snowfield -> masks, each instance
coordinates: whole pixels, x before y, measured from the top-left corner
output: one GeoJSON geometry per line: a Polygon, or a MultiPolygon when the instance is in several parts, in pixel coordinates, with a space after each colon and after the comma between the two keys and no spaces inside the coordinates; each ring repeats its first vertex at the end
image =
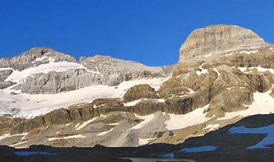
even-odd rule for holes
{"type": "Polygon", "coordinates": [[[10,81],[18,83],[21,83],[29,76],[40,73],[48,73],[52,71],[58,72],[62,72],[73,69],[86,69],[84,66],[78,63],[70,62],[62,61],[64,62],[51,62],[47,64],[42,64],[38,66],[29,68],[21,71],[15,70],[13,72],[5,81],[10,81]]]}
{"type": "Polygon", "coordinates": [[[248,67],[250,68],[244,67],[238,67],[238,69],[242,72],[247,73],[252,72],[253,69],[255,69],[259,72],[263,72],[263,73],[268,71],[272,73],[273,75],[274,73],[274,69],[270,68],[264,68],[260,66],[256,67],[248,67]]]}
{"type": "Polygon", "coordinates": [[[235,112],[227,113],[226,114],[224,117],[217,119],[220,120],[224,120],[231,119],[238,116],[245,117],[246,117],[258,114],[269,114],[274,113],[274,98],[273,98],[270,96],[271,90],[268,91],[264,93],[256,92],[253,94],[254,100],[251,105],[246,105],[248,108],[245,110],[235,112]]]}
{"type": "Polygon", "coordinates": [[[49,141],[51,141],[63,139],[74,139],[83,138],[87,137],[81,134],[77,134],[79,135],[74,135],[62,137],[60,137],[48,138],[49,141]]]}
{"type": "Polygon", "coordinates": [[[154,119],[154,114],[149,115],[145,116],[140,116],[135,114],[135,116],[139,119],[143,120],[143,121],[131,128],[134,129],[139,129],[143,127],[148,124],[148,123],[154,119]]]}
{"type": "Polygon", "coordinates": [[[203,123],[209,120],[211,118],[207,118],[205,113],[204,112],[208,107],[210,105],[207,105],[202,108],[198,108],[195,110],[191,112],[184,115],[166,114],[169,116],[169,120],[168,120],[165,122],[166,126],[167,124],[166,129],[171,130],[173,130],[185,128],[191,126],[203,123]]]}
{"type": "Polygon", "coordinates": [[[92,102],[94,100],[98,98],[121,98],[126,92],[130,87],[140,84],[148,84],[155,89],[159,88],[165,79],[166,78],[155,78],[151,79],[143,79],[123,82],[117,86],[98,85],[94,86],[87,87],[80,89],[72,91],[55,94],[28,94],[20,93],[17,95],[12,94],[12,92],[17,92],[13,90],[7,89],[0,90],[0,114],[8,114],[13,115],[17,117],[32,118],[36,116],[42,115],[56,109],[65,108],[73,104],[82,103],[92,102]]]}

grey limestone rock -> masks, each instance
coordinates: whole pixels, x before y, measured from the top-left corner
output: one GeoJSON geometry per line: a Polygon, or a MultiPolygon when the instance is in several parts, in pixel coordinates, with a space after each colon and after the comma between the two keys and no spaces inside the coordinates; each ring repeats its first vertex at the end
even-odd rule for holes
{"type": "Polygon", "coordinates": [[[63,54],[63,53],[58,52],[50,48],[44,47],[36,47],[38,48],[33,48],[21,54],[14,57],[0,59],[0,68],[12,68],[15,70],[19,70],[19,71],[23,70],[32,66],[37,66],[37,65],[49,63],[51,61],[56,62],[65,61],[72,62],[76,62],[75,58],[71,57],[73,56],[63,54]]]}
{"type": "Polygon", "coordinates": [[[1,70],[0,68],[0,83],[5,81],[5,79],[14,71],[10,69],[5,70],[1,70]]]}
{"type": "Polygon", "coordinates": [[[173,66],[153,67],[146,66],[142,64],[136,62],[117,59],[107,56],[95,55],[97,56],[91,57],[81,57],[80,62],[83,66],[87,67],[89,70],[101,73],[106,79],[106,84],[109,85],[117,85],[123,81],[127,81],[135,79],[148,78],[159,77],[163,77],[168,75],[172,72],[173,68],[173,66]]]}
{"type": "Polygon", "coordinates": [[[63,72],[56,72],[42,73],[36,74],[32,76],[27,77],[26,81],[22,85],[22,89],[21,87],[22,92],[26,93],[35,94],[51,94],[70,91],[89,86],[103,84],[104,79],[102,75],[96,73],[90,72],[89,72],[85,69],[73,69],[63,72]]]}
{"type": "Polygon", "coordinates": [[[181,47],[180,52],[180,62],[184,62],[184,61],[192,59],[192,58],[197,59],[197,57],[207,57],[211,55],[227,54],[233,51],[242,50],[248,50],[257,48],[268,44],[256,34],[250,30],[238,26],[230,25],[213,25],[203,28],[197,29],[190,34],[184,43],[181,47]]]}

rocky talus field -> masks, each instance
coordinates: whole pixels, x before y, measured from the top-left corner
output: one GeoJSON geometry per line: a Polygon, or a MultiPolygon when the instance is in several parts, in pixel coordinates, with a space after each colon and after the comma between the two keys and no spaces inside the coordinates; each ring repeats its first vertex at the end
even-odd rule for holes
{"type": "MultiPolygon", "coordinates": [[[[91,57],[81,57],[79,61],[69,55],[44,47],[34,48],[14,57],[0,59],[0,145],[5,145],[2,149],[8,159],[17,160],[23,160],[14,156],[15,149],[29,148],[35,150],[44,150],[58,153],[58,157],[64,156],[64,150],[75,153],[86,147],[84,157],[101,151],[110,156],[110,161],[117,157],[173,157],[198,161],[212,162],[217,161],[274,161],[274,139],[274,119],[272,113],[274,113],[274,45],[267,43],[251,30],[232,25],[214,25],[195,30],[189,35],[179,50],[179,62],[174,65],[158,67],[151,67],[132,61],[117,59],[107,56],[98,55],[91,57]]],[[[49,159],[50,155],[36,155],[32,158],[49,159]]],[[[26,160],[31,160],[29,155],[26,160]]]]}

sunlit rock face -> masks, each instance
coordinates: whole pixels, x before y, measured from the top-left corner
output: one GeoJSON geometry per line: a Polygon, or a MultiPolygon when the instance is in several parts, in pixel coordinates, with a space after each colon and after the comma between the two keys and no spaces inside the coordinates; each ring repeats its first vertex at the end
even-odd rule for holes
{"type": "Polygon", "coordinates": [[[213,55],[220,55],[241,50],[250,50],[258,48],[264,46],[268,44],[255,33],[253,31],[238,26],[230,25],[213,25],[195,30],[191,33],[183,44],[180,49],[180,58],[179,62],[182,62],[203,57],[209,57],[213,55]]]}
{"type": "MultiPolygon", "coordinates": [[[[150,67],[136,62],[117,59],[107,56],[82,57],[79,62],[75,61],[68,56],[43,48],[35,48],[15,58],[2,59],[2,63],[21,58],[26,61],[26,65],[20,63],[0,67],[0,113],[11,116],[0,116],[0,144],[16,147],[27,147],[34,144],[40,144],[63,147],[77,146],[82,147],[91,147],[98,144],[111,147],[134,147],[147,144],[161,143],[178,144],[191,137],[204,135],[209,132],[234,123],[245,117],[258,114],[268,114],[274,112],[274,86],[274,46],[265,42],[250,30],[236,26],[222,25],[215,25],[193,31],[182,46],[180,50],[180,60],[176,66],[150,67]],[[15,65],[19,65],[20,72],[15,65]]],[[[216,146],[212,143],[205,143],[197,146],[216,146]]]]}

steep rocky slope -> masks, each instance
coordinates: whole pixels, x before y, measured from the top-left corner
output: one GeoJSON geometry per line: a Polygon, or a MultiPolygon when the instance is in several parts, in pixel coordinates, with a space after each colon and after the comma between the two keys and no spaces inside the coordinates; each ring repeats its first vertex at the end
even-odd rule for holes
{"type": "MultiPolygon", "coordinates": [[[[97,56],[86,58],[82,57],[80,62],[78,62],[71,56],[61,53],[49,48],[33,48],[33,49],[11,58],[5,58],[0,60],[0,85],[5,85],[8,83],[17,84],[12,89],[20,90],[24,93],[33,94],[52,94],[70,91],[94,85],[117,85],[124,81],[146,78],[164,77],[172,72],[172,66],[168,67],[149,67],[142,64],[130,61],[126,61],[112,58],[108,56],[97,56]]],[[[8,86],[2,86],[2,90],[8,86]]]]}
{"type": "MultiPolygon", "coordinates": [[[[172,71],[170,67],[156,68],[151,68],[131,62],[125,62],[108,57],[98,56],[81,59],[81,67],[72,70],[82,70],[85,75],[92,74],[105,76],[101,83],[94,83],[92,79],[82,79],[88,81],[88,87],[91,80],[94,85],[100,84],[119,85],[112,87],[110,92],[102,87],[95,91],[93,86],[87,95],[92,95],[93,91],[98,95],[82,102],[72,103],[60,108],[33,115],[28,119],[22,118],[12,118],[8,116],[2,116],[1,132],[0,143],[16,147],[24,147],[34,144],[48,144],[54,146],[93,146],[97,144],[108,146],[136,146],[154,143],[163,143],[178,144],[193,136],[200,136],[229,124],[234,123],[247,116],[259,114],[268,114],[274,112],[273,86],[274,80],[274,46],[265,42],[253,32],[238,26],[222,25],[215,25],[196,30],[192,32],[180,49],[180,60],[172,74],[167,75],[172,71]],[[101,91],[106,91],[113,95],[102,95],[101,91]],[[156,81],[154,77],[160,77],[156,81]],[[141,82],[140,78],[145,78],[141,82]]],[[[33,92],[38,93],[50,92],[60,96],[59,92],[68,91],[75,93],[80,86],[75,86],[74,82],[62,78],[60,84],[65,84],[65,88],[60,91],[45,90],[33,92]]],[[[72,71],[68,70],[64,72],[54,74],[48,73],[36,74],[26,80],[30,83],[34,83],[26,91],[35,87],[37,81],[31,82],[27,80],[39,80],[37,75],[43,76],[47,75],[52,78],[56,78],[60,75],[66,74],[72,71]]],[[[10,88],[24,90],[24,82],[10,88]]],[[[46,83],[42,81],[42,85],[52,82],[51,78],[46,83]]],[[[72,72],[79,79],[78,73],[72,72]]],[[[79,96],[84,91],[80,91],[79,96]]]]}
{"type": "Polygon", "coordinates": [[[73,161],[98,161],[102,162],[107,161],[128,161],[120,157],[129,157],[126,159],[141,157],[143,161],[146,158],[158,158],[154,161],[167,161],[212,162],[217,162],[221,161],[228,162],[238,162],[265,161],[269,162],[274,160],[273,153],[274,153],[273,142],[273,133],[274,117],[272,113],[267,115],[256,115],[245,118],[234,124],[229,125],[209,133],[204,136],[200,137],[191,138],[182,143],[176,145],[168,144],[154,144],[137,147],[122,147],[114,148],[104,147],[100,145],[90,148],[83,148],[71,147],[65,148],[61,147],[37,146],[32,146],[26,149],[16,149],[5,146],[0,146],[0,160],[4,161],[67,161],[75,162],[73,161]],[[26,154],[30,154],[27,157],[26,154]]]}
{"type": "Polygon", "coordinates": [[[10,114],[22,117],[22,110],[34,110],[37,112],[27,112],[24,114],[40,114],[39,112],[47,112],[62,107],[66,107],[71,104],[92,101],[97,98],[102,97],[122,97],[124,90],[136,84],[144,82],[146,80],[156,81],[161,80],[168,76],[174,70],[173,66],[159,67],[149,67],[139,63],[112,58],[108,56],[98,56],[83,58],[78,62],[71,56],[61,53],[49,48],[35,48],[11,58],[4,58],[0,60],[0,114],[10,114]],[[121,85],[122,82],[127,82],[121,85]]]}

